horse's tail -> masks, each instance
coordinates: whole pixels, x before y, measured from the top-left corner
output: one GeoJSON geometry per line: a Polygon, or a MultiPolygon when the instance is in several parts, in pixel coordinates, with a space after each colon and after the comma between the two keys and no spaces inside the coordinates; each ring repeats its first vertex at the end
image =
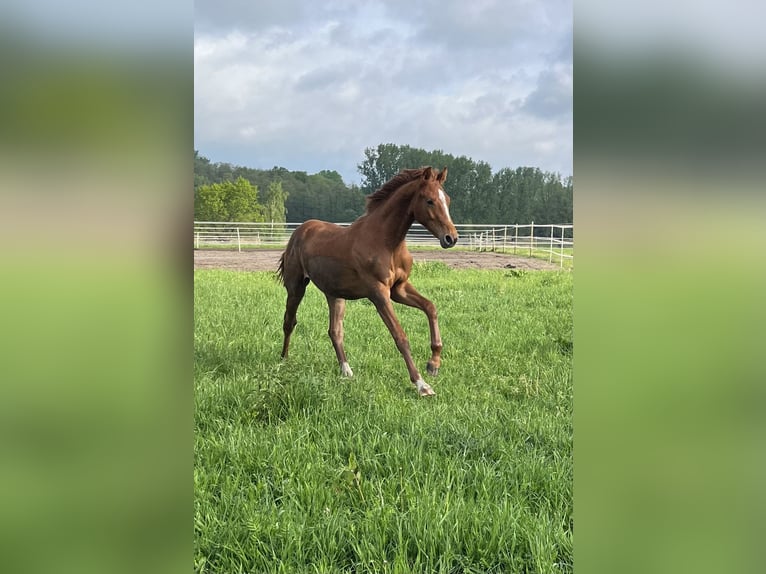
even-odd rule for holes
{"type": "Polygon", "coordinates": [[[285,281],[284,280],[284,263],[286,252],[287,251],[283,252],[280,258],[278,268],[276,274],[277,272],[277,277],[282,284],[284,285],[285,281]]]}

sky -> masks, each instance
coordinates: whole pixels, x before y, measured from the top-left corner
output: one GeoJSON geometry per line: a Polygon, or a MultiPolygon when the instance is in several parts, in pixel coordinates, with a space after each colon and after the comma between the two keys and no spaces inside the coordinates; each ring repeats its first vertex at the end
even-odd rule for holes
{"type": "Polygon", "coordinates": [[[363,161],[365,148],[391,143],[444,152],[489,163],[493,170],[530,166],[567,176],[572,174],[572,0],[350,0],[254,2],[250,0],[197,0],[195,7],[194,69],[195,149],[211,160],[267,170],[275,166],[312,173],[325,169],[338,171],[347,183],[360,183],[357,165],[363,161]]]}

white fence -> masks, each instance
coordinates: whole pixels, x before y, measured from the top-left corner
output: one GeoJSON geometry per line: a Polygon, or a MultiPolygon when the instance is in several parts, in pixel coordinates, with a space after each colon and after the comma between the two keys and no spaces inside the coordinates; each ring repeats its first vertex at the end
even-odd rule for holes
{"type": "Polygon", "coordinates": [[[564,259],[569,260],[573,265],[574,253],[574,237],[572,224],[536,224],[532,223],[523,225],[498,225],[484,226],[482,231],[471,233],[468,247],[473,250],[484,251],[492,251],[532,256],[547,256],[549,262],[553,262],[554,258],[558,260],[560,267],[564,267],[564,259]]]}
{"type": "MultiPolygon", "coordinates": [[[[523,225],[463,224],[456,225],[460,238],[457,247],[477,251],[490,251],[548,258],[549,263],[556,259],[563,268],[565,259],[573,261],[574,253],[573,224],[544,225],[531,223],[523,225]]],[[[194,222],[194,249],[236,249],[240,251],[244,248],[283,248],[300,223],[205,222],[194,222]]],[[[405,239],[410,246],[439,247],[439,241],[417,222],[411,228],[405,239]]],[[[351,223],[339,223],[340,226],[347,226],[351,223]]]]}

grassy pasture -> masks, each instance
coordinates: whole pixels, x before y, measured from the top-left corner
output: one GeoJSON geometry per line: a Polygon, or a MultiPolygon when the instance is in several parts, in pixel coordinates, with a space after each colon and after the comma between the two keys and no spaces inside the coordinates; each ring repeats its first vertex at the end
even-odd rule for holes
{"type": "MultiPolygon", "coordinates": [[[[312,284],[300,308],[288,362],[280,362],[284,290],[268,272],[196,271],[195,276],[195,510],[195,570],[199,572],[572,572],[572,275],[568,272],[452,270],[438,263],[415,265],[412,282],[437,305],[444,345],[442,369],[432,382],[437,397],[418,398],[391,337],[369,301],[347,302],[344,345],[356,377],[342,380],[327,332],[327,305],[323,296],[312,284]]],[[[421,311],[394,305],[422,372],[430,353],[427,321],[421,311]]]]}

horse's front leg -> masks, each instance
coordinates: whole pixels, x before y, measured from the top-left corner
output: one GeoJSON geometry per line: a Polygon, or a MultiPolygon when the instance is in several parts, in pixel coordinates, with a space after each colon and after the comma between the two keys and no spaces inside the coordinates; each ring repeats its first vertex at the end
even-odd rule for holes
{"type": "Polygon", "coordinates": [[[430,334],[432,355],[427,364],[427,372],[433,376],[437,376],[441,361],[442,342],[439,329],[435,305],[429,300],[421,295],[408,280],[397,285],[391,292],[391,296],[393,300],[399,303],[419,309],[424,312],[428,319],[430,334]]]}
{"type": "Polygon", "coordinates": [[[404,358],[409,374],[411,382],[415,385],[420,396],[431,396],[436,394],[433,390],[423,379],[416,367],[412,359],[409,343],[406,335],[397,318],[392,305],[388,289],[381,288],[370,298],[374,304],[383,321],[389,330],[393,338],[398,349],[404,358]]]}

